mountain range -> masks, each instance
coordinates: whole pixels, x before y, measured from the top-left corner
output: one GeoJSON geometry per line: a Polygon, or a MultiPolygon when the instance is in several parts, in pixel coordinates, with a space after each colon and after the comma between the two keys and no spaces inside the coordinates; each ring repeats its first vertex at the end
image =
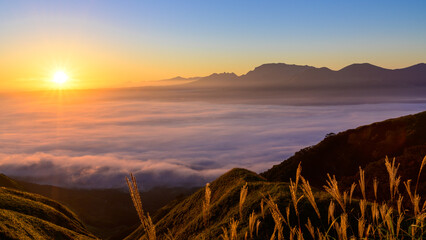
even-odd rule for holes
{"type": "Polygon", "coordinates": [[[386,69],[367,63],[353,64],[336,71],[324,67],[318,68],[310,66],[294,65],[282,63],[270,63],[259,66],[245,74],[239,75],[232,73],[214,73],[208,76],[188,78],[179,77],[146,83],[133,83],[134,87],[105,89],[79,90],[68,90],[78,92],[79,101],[109,100],[115,99],[176,101],[198,101],[218,103],[293,105],[333,105],[352,104],[426,102],[426,63],[420,63],[406,68],[396,69],[386,69]]]}
{"type": "Polygon", "coordinates": [[[336,71],[330,69],[325,67],[319,68],[309,66],[295,65],[291,65],[283,63],[272,63],[259,66],[246,74],[239,76],[233,73],[216,73],[211,75],[186,84],[181,87],[191,87],[208,88],[212,87],[241,88],[259,88],[263,89],[276,88],[310,89],[327,88],[375,88],[426,87],[426,64],[422,63],[405,68],[399,69],[386,69],[367,63],[353,64],[336,71]]]}
{"type": "MultiPolygon", "coordinates": [[[[113,89],[103,92],[103,97],[108,98],[177,101],[202,101],[220,103],[276,104],[295,105],[363,104],[368,103],[403,102],[424,102],[426,98],[426,64],[422,63],[405,68],[397,69],[386,69],[366,63],[353,64],[336,71],[324,67],[318,68],[310,66],[292,65],[281,63],[272,63],[259,66],[245,74],[239,76],[234,73],[215,73],[205,77],[193,78],[187,78],[177,77],[179,84],[156,86],[147,86],[119,89],[113,89]]],[[[91,92],[91,96],[96,95],[96,92],[91,92]]]]}

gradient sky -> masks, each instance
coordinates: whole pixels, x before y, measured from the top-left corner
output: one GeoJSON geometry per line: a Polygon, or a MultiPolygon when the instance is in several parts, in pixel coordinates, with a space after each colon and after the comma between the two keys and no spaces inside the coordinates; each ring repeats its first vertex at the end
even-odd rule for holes
{"type": "Polygon", "coordinates": [[[180,75],[185,77],[209,75],[214,72],[232,72],[242,74],[263,63],[280,62],[308,65],[338,69],[355,62],[367,62],[388,68],[400,68],[426,61],[426,1],[360,1],[303,0],[285,1],[219,1],[100,1],[96,0],[74,1],[17,1],[0,0],[0,91],[49,88],[49,80],[57,69],[63,69],[71,76],[70,87],[86,88],[134,86],[143,81],[164,79],[180,75]]]}

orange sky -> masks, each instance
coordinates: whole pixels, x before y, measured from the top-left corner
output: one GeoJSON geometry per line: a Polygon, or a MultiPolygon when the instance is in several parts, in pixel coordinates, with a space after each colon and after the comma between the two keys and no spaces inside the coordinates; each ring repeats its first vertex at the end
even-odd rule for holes
{"type": "Polygon", "coordinates": [[[6,54],[7,58],[0,59],[1,70],[0,75],[0,88],[4,91],[49,89],[57,87],[51,80],[56,70],[66,71],[70,78],[65,87],[70,88],[101,88],[138,86],[144,81],[150,81],[171,78],[179,75],[184,77],[205,76],[215,72],[234,72],[238,74],[243,74],[264,63],[275,62],[283,62],[291,64],[312,65],[318,67],[326,66],[335,69],[339,69],[354,62],[368,62],[389,68],[400,68],[421,62],[422,58],[413,56],[408,53],[397,58],[390,53],[387,59],[386,54],[366,58],[355,54],[348,56],[337,56],[329,54],[327,59],[324,54],[314,52],[308,56],[304,53],[287,53],[286,57],[267,56],[239,53],[232,55],[210,53],[203,57],[196,54],[172,53],[168,54],[161,51],[138,55],[134,54],[130,51],[123,51],[94,43],[85,44],[59,41],[59,43],[30,42],[20,46],[19,50],[9,50],[6,54]]]}
{"type": "Polygon", "coordinates": [[[390,2],[385,6],[365,1],[338,3],[327,1],[321,3],[313,2],[309,4],[272,1],[267,4],[248,2],[244,5],[228,2],[202,3],[192,4],[169,1],[161,2],[126,2],[103,4],[98,1],[48,2],[29,2],[11,1],[1,4],[0,13],[0,91],[33,90],[57,88],[51,81],[55,71],[62,70],[71,76],[65,88],[103,88],[136,86],[145,81],[160,80],[181,76],[186,77],[205,76],[217,72],[234,72],[241,75],[264,63],[279,62],[330,68],[336,70],[353,63],[367,62],[387,68],[402,68],[426,61],[425,3],[416,1],[404,3],[390,2]]]}

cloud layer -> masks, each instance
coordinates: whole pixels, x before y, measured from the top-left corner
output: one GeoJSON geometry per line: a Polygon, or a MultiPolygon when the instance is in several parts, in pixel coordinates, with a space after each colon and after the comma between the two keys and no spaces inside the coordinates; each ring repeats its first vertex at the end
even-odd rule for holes
{"type": "Polygon", "coordinates": [[[339,106],[288,106],[221,104],[213,104],[197,102],[156,102],[127,100],[59,103],[48,99],[32,99],[2,98],[0,102],[2,109],[0,116],[0,173],[41,183],[72,187],[100,188],[124,186],[124,176],[130,172],[134,173],[145,189],[158,185],[179,186],[198,186],[210,181],[233,167],[242,167],[261,172],[282,161],[301,148],[314,144],[322,139],[328,132],[336,132],[392,117],[396,117],[425,110],[425,104],[386,104],[339,106]]]}

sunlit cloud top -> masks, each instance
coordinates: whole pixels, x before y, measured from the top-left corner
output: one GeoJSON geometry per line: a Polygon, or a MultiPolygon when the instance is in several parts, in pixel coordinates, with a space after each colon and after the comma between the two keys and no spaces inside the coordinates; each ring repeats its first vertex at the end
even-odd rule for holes
{"type": "Polygon", "coordinates": [[[70,75],[70,83],[79,88],[118,87],[134,85],[143,81],[164,79],[176,76],[203,76],[215,72],[232,72],[242,74],[265,62],[280,62],[312,65],[318,67],[327,66],[335,70],[355,62],[368,62],[388,68],[400,68],[426,61],[426,1],[395,1],[301,1],[84,1],[0,1],[0,86],[2,90],[15,89],[47,89],[53,72],[62,69],[70,75]]]}

